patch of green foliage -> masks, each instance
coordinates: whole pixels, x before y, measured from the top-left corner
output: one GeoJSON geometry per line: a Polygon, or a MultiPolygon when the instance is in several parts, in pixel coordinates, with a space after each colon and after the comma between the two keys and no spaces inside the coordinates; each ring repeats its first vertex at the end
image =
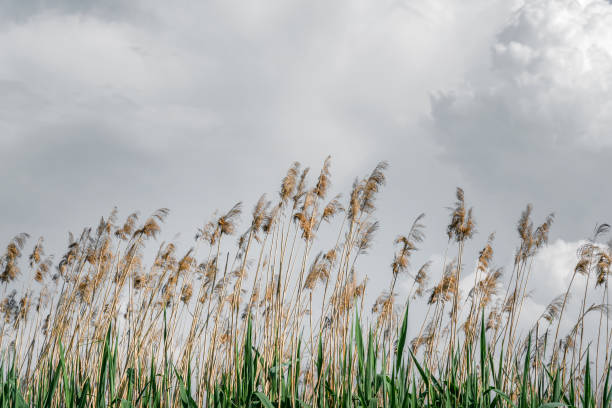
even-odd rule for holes
{"type": "Polygon", "coordinates": [[[580,407],[589,408],[612,406],[612,387],[609,367],[600,395],[596,395],[590,372],[590,359],[587,353],[582,384],[578,387],[572,375],[560,370],[544,370],[546,374],[534,379],[531,368],[531,340],[527,346],[523,362],[516,361],[516,368],[494,364],[496,353],[487,347],[484,318],[481,322],[476,354],[462,360],[457,350],[439,373],[432,373],[407,348],[408,312],[406,308],[395,346],[390,371],[385,359],[380,360],[373,331],[364,332],[357,315],[353,323],[352,338],[347,340],[339,370],[329,370],[332,363],[323,354],[321,340],[314,361],[315,369],[314,389],[308,391],[302,384],[300,363],[303,353],[298,341],[296,358],[285,362],[277,355],[268,366],[253,344],[253,331],[249,323],[240,349],[235,350],[237,372],[221,374],[221,380],[199,394],[193,387],[193,374],[189,365],[183,373],[164,355],[163,362],[150,361],[148,368],[139,365],[122,369],[118,360],[117,342],[109,328],[102,345],[102,357],[96,378],[85,377],[79,369],[79,361],[72,361],[66,356],[60,343],[58,361],[46,361],[45,375],[35,379],[19,378],[14,364],[2,364],[0,371],[0,408],[16,407],[117,408],[142,407],[156,408],[174,406],[193,408],[202,406],[220,408],[249,407],[253,408],[362,407],[409,408],[436,407],[495,408],[499,407],[524,408],[580,407]],[[521,386],[503,390],[507,375],[519,375],[518,381],[509,382],[521,386]],[[467,366],[460,370],[461,361],[468,361],[467,366]]]}

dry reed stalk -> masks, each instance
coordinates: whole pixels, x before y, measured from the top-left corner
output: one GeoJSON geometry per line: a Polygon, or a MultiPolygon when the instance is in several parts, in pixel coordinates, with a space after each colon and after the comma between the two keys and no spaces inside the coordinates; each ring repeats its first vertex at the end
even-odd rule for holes
{"type": "MultiPolygon", "coordinates": [[[[195,247],[178,257],[174,243],[160,245],[148,271],[144,266],[145,249],[157,236],[168,210],[159,210],[137,227],[138,216],[131,213],[121,226],[115,223],[116,214],[101,220],[96,230],[85,229],[79,238],[70,237],[67,249],[58,264],[56,293],[48,306],[36,306],[36,293],[8,296],[0,309],[6,320],[0,331],[0,345],[14,349],[19,369],[32,384],[39,384],[45,361],[59,359],[58,338],[85,374],[93,378],[102,357],[99,346],[110,323],[117,341],[119,366],[115,375],[119,395],[125,395],[128,383],[128,368],[153,360],[176,361],[181,372],[193,365],[197,383],[194,387],[196,398],[202,402],[223,376],[229,381],[229,390],[236,390],[243,356],[240,347],[249,326],[253,328],[253,346],[262,353],[255,373],[262,376],[262,390],[269,393],[281,386],[280,376],[268,378],[266,368],[283,363],[278,370],[291,379],[287,391],[315,397],[315,361],[319,339],[325,358],[322,369],[331,388],[341,387],[345,355],[352,340],[356,312],[364,323],[368,318],[364,312],[366,280],[358,281],[359,259],[368,252],[378,225],[373,216],[376,196],[385,182],[386,163],[380,162],[369,175],[354,182],[343,217],[334,222],[334,215],[344,211],[337,197],[325,202],[331,178],[329,157],[312,187],[308,185],[308,171],[295,162],[281,182],[278,205],[272,205],[262,196],[254,207],[250,221],[233,250],[225,237],[236,233],[240,204],[198,229],[195,247]],[[339,228],[335,242],[320,249],[322,226],[332,222],[339,228]],[[200,245],[208,245],[208,255],[198,260],[200,245]],[[31,339],[42,330],[43,340],[31,339]],[[298,353],[300,338],[303,352],[298,353]]],[[[520,243],[504,296],[496,295],[503,272],[492,267],[492,236],[475,261],[475,275],[471,291],[463,298],[458,288],[464,269],[471,264],[464,244],[476,233],[472,210],[466,207],[463,190],[458,188],[447,231],[450,249],[457,251],[455,260],[447,263],[446,252],[440,280],[428,291],[428,262],[412,274],[409,261],[422,238],[422,215],[417,217],[406,235],[397,237],[388,289],[377,298],[371,316],[378,361],[392,374],[392,357],[400,323],[395,302],[406,297],[417,301],[427,292],[427,310],[410,345],[415,354],[424,355],[424,366],[432,372],[448,372],[450,357],[459,354],[457,380],[466,381],[479,336],[478,319],[488,316],[484,341],[492,351],[498,343],[504,348],[503,362],[507,367],[500,388],[515,397],[521,366],[514,363],[525,355],[528,337],[518,334],[536,253],[546,244],[552,214],[536,229],[531,222],[531,205],[523,213],[517,227],[520,243]],[[406,294],[396,293],[397,284],[405,273],[413,282],[406,294]]],[[[595,240],[607,229],[603,226],[584,250],[566,291],[552,300],[528,332],[536,336],[529,367],[536,382],[545,380],[544,372],[561,363],[564,385],[571,370],[577,370],[585,360],[586,322],[598,317],[595,371],[598,391],[603,382],[598,364],[609,365],[611,337],[608,318],[610,256],[595,240]],[[568,333],[559,329],[577,275],[585,274],[587,284],[580,297],[579,318],[568,333]],[[587,305],[586,298],[601,291],[601,303],[587,305]],[[547,350],[551,325],[556,324],[555,339],[547,350]]],[[[24,233],[10,241],[0,263],[6,293],[9,284],[24,275],[22,264],[26,263],[35,282],[48,282],[51,262],[44,252],[42,238],[35,242],[27,259],[20,261],[27,237],[24,233]]],[[[359,367],[354,349],[347,358],[354,371],[359,367]]],[[[178,403],[178,393],[173,391],[168,398],[178,403]]]]}

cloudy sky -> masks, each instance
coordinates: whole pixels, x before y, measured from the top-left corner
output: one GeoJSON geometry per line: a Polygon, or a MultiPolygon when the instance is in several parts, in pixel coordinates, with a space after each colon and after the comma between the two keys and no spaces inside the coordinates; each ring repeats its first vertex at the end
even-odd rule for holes
{"type": "MultiPolygon", "coordinates": [[[[536,223],[553,210],[557,217],[551,233],[551,246],[537,268],[535,283],[563,290],[559,282],[568,278],[578,240],[588,237],[596,223],[612,220],[612,191],[609,187],[612,163],[612,5],[605,0],[530,0],[258,1],[165,1],[31,0],[0,0],[0,240],[7,241],[17,231],[45,236],[53,253],[62,250],[68,230],[77,232],[117,206],[123,215],[136,209],[146,214],[159,207],[171,208],[165,235],[187,240],[215,209],[226,209],[241,199],[250,207],[263,192],[276,193],[281,176],[294,160],[317,169],[328,154],[332,156],[333,189],[346,194],[354,177],[365,175],[379,160],[389,160],[388,184],[379,199],[380,232],[366,268],[379,268],[374,273],[388,274],[394,236],[407,230],[416,214],[426,212],[427,239],[423,246],[424,259],[443,252],[446,244],[444,230],[456,186],[464,187],[468,204],[474,206],[479,231],[470,250],[475,256],[490,232],[497,231],[496,264],[507,265],[517,241],[514,225],[526,203],[534,203],[536,223]]],[[[542,303],[553,297],[543,289],[542,303]]]]}

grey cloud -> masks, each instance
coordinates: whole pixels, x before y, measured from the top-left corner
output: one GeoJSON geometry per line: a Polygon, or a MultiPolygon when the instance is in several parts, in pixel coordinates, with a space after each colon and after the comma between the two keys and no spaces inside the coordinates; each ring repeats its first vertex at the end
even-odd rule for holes
{"type": "Polygon", "coordinates": [[[143,10],[138,8],[136,2],[126,2],[118,0],[105,1],[93,0],[61,0],[57,1],[37,0],[28,1],[10,0],[1,0],[0,5],[2,12],[0,15],[0,20],[20,22],[26,21],[33,16],[43,13],[89,14],[111,20],[121,19],[140,14],[143,10]]]}
{"type": "MultiPolygon", "coordinates": [[[[582,88],[553,86],[558,63],[541,58],[530,65],[513,42],[525,44],[543,55],[558,43],[541,41],[520,24],[508,23],[510,2],[472,0],[465,2],[419,0],[409,2],[341,3],[279,2],[251,8],[243,2],[187,2],[181,7],[160,2],[12,2],[4,8],[3,19],[10,21],[0,33],[0,124],[1,172],[10,175],[2,192],[0,220],[4,237],[22,230],[62,240],[68,229],[75,231],[117,206],[124,212],[169,206],[168,235],[181,231],[186,241],[213,210],[228,208],[240,199],[249,206],[264,192],[275,195],[281,175],[294,159],[316,168],[331,153],[334,190],[346,194],[354,177],[367,173],[380,159],[390,160],[389,181],[378,203],[382,228],[369,258],[359,265],[360,271],[387,274],[395,234],[406,232],[417,213],[426,212],[427,238],[415,266],[447,245],[444,229],[456,185],[465,187],[469,203],[475,206],[480,233],[468,249],[476,254],[491,230],[499,231],[499,265],[512,256],[515,220],[526,203],[533,200],[539,216],[553,209],[559,213],[559,234],[581,239],[596,220],[604,220],[610,196],[605,187],[609,149],[598,136],[596,149],[570,136],[601,117],[592,116],[593,109],[607,94],[593,82],[582,88]],[[533,113],[528,107],[549,88],[561,91],[542,102],[552,110],[533,113]],[[523,89],[516,84],[525,72],[543,80],[523,89]],[[577,110],[569,97],[576,95],[585,106],[577,110]],[[428,93],[442,89],[430,102],[428,93]],[[526,108],[517,102],[533,100],[526,108]]],[[[583,78],[574,70],[564,77],[570,81],[583,78]]],[[[586,32],[580,41],[593,39],[594,34],[586,32]]]]}
{"type": "Polygon", "coordinates": [[[132,188],[150,177],[155,177],[154,169],[144,167],[150,158],[145,154],[109,140],[105,127],[99,124],[73,124],[61,127],[47,129],[47,134],[33,134],[26,136],[9,151],[3,150],[0,155],[3,165],[3,172],[11,176],[5,178],[0,210],[6,216],[3,221],[3,231],[10,233],[23,230],[42,235],[53,234],[64,235],[69,229],[74,231],[95,221],[93,213],[106,214],[116,203],[116,196],[128,196],[132,188]]]}

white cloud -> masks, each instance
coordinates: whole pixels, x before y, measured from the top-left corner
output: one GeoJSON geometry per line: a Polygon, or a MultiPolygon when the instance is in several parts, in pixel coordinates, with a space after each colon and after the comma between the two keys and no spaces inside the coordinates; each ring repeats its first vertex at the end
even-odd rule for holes
{"type": "Polygon", "coordinates": [[[554,235],[576,241],[589,232],[589,226],[610,219],[609,192],[599,187],[599,179],[610,173],[609,159],[612,151],[612,4],[604,0],[525,0],[499,29],[495,38],[489,46],[489,56],[481,61],[479,69],[465,75],[461,82],[432,94],[429,127],[432,137],[441,149],[441,156],[462,175],[457,179],[484,202],[492,203],[493,209],[479,219],[493,221],[507,217],[509,208],[515,215],[529,201],[538,209],[555,212],[559,221],[553,228],[554,235]]]}
{"type": "MultiPolygon", "coordinates": [[[[578,259],[577,252],[579,247],[586,241],[568,242],[558,238],[556,241],[543,248],[537,255],[534,262],[531,282],[535,290],[534,298],[541,303],[547,303],[553,298],[566,290],[572,277],[578,259]]],[[[581,281],[576,283],[580,285],[581,281]]]]}
{"type": "MultiPolygon", "coordinates": [[[[571,282],[571,288],[565,308],[561,325],[561,336],[578,320],[587,282],[586,276],[578,274],[574,277],[576,265],[578,261],[578,251],[587,241],[568,242],[557,238],[556,241],[541,249],[535,257],[531,269],[527,291],[529,298],[525,300],[522,312],[520,325],[524,331],[532,327],[544,311],[546,307],[555,297],[565,294],[571,282]]],[[[600,303],[603,292],[601,286],[596,288],[593,274],[590,278],[586,301],[586,307],[600,303]]],[[[585,323],[590,328],[598,322],[599,314],[594,314],[586,319],[585,323]]],[[[553,321],[551,328],[556,329],[557,321],[553,321]]],[[[542,326],[545,330],[546,322],[541,321],[542,326]]]]}
{"type": "Polygon", "coordinates": [[[432,112],[442,140],[454,149],[477,149],[480,141],[507,148],[514,144],[515,149],[530,146],[542,146],[569,145],[573,148],[594,149],[612,145],[612,38],[612,5],[604,0],[531,0],[526,2],[500,32],[491,50],[490,70],[484,75],[468,77],[465,85],[454,90],[441,92],[432,98],[432,112]],[[474,130],[483,125],[492,133],[488,134],[474,130]]]}

